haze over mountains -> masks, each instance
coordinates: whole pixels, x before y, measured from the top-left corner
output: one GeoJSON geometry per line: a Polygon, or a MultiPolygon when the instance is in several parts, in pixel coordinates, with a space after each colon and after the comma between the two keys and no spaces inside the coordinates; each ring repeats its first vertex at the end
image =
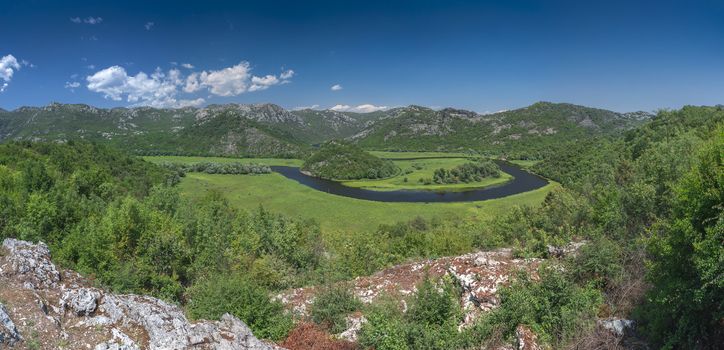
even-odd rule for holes
{"type": "Polygon", "coordinates": [[[556,142],[569,141],[595,136],[616,134],[649,119],[651,115],[645,112],[621,113],[564,103],[539,102],[527,107],[490,114],[448,108],[437,110],[415,105],[368,113],[361,113],[306,109],[289,111],[275,104],[237,104],[213,105],[203,108],[159,109],[147,107],[103,109],[81,104],[62,104],[54,103],[44,107],[22,107],[12,111],[0,110],[0,140],[70,140],[79,138],[107,142],[138,154],[171,154],[237,156],[297,156],[305,152],[313,145],[332,139],[347,139],[369,149],[400,150],[477,151],[516,153],[531,155],[556,142]]]}

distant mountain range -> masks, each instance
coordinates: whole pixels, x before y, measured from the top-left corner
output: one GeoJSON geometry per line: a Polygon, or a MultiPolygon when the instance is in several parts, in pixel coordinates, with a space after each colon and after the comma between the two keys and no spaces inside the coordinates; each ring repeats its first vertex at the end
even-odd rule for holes
{"type": "Polygon", "coordinates": [[[489,114],[484,114],[449,108],[438,110],[417,106],[403,107],[368,113],[359,113],[309,109],[289,111],[273,104],[239,104],[213,105],[203,108],[161,109],[147,107],[102,109],[80,104],[62,104],[54,103],[44,107],[22,107],[12,111],[0,110],[0,141],[13,140],[60,140],[83,139],[107,142],[137,154],[170,154],[238,156],[280,156],[295,157],[305,153],[314,145],[332,139],[347,139],[367,149],[390,150],[407,150],[482,151],[492,153],[534,153],[552,143],[602,135],[612,135],[634,127],[653,116],[647,112],[620,113],[570,104],[540,102],[524,108],[489,114]]]}

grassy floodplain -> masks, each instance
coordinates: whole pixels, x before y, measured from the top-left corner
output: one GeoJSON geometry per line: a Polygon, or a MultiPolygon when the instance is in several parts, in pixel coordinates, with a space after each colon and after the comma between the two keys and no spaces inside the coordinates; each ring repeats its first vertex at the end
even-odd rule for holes
{"type": "Polygon", "coordinates": [[[363,188],[373,190],[391,191],[392,190],[435,190],[460,191],[468,189],[485,187],[503,183],[513,179],[509,174],[502,172],[500,177],[496,178],[485,178],[480,181],[467,183],[449,184],[432,184],[426,185],[419,180],[432,178],[435,169],[441,168],[450,169],[469,162],[466,158],[432,158],[427,159],[407,160],[394,160],[394,162],[402,171],[402,173],[394,177],[383,179],[370,179],[343,181],[341,182],[346,186],[363,188]]]}
{"type": "MultiPolygon", "coordinates": [[[[449,203],[390,203],[361,200],[324,193],[305,186],[276,173],[260,175],[227,175],[196,173],[189,173],[178,186],[182,194],[190,198],[200,197],[211,191],[219,191],[235,206],[249,210],[256,210],[260,205],[269,210],[301,218],[314,219],[319,222],[323,231],[358,232],[362,230],[373,230],[380,224],[387,224],[414,219],[416,217],[450,219],[482,220],[503,214],[515,205],[537,205],[545,198],[546,194],[560,185],[552,183],[540,189],[503,198],[484,201],[449,203]]],[[[205,157],[154,156],[144,158],[153,162],[178,162],[191,163],[203,161],[257,163],[269,165],[278,165],[299,166],[302,161],[291,159],[245,159],[205,157]]],[[[391,152],[400,156],[396,158],[416,158],[420,152],[402,152],[391,152]]],[[[430,152],[423,152],[430,157],[440,157],[440,155],[430,156],[430,152]]]]}

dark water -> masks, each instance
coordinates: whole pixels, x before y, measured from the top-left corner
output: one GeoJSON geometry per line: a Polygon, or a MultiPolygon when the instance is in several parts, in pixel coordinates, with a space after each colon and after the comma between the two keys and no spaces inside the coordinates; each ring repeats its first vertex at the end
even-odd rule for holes
{"type": "Polygon", "coordinates": [[[505,183],[480,189],[457,192],[439,192],[419,190],[378,191],[347,187],[338,182],[317,178],[303,174],[298,167],[278,166],[271,166],[272,170],[288,178],[314,189],[336,195],[365,200],[384,202],[459,202],[476,201],[500,198],[541,188],[548,183],[545,179],[523,170],[518,167],[506,162],[496,161],[502,170],[515,178],[505,183]]]}

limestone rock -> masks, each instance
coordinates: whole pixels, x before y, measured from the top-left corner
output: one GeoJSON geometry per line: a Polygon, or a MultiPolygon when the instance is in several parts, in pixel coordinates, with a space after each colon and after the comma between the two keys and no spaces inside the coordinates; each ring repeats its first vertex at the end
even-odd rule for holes
{"type": "Polygon", "coordinates": [[[274,345],[257,339],[242,321],[226,313],[219,321],[207,321],[191,322],[186,318],[181,307],[152,297],[129,294],[117,295],[90,286],[90,282],[69,271],[62,271],[63,278],[51,261],[49,248],[43,243],[36,244],[7,238],[3,243],[0,259],[0,297],[12,305],[13,315],[21,318],[24,322],[16,327],[4,306],[0,305],[0,348],[7,344],[14,344],[22,349],[25,341],[19,334],[36,331],[33,340],[43,349],[55,348],[61,343],[72,344],[72,348],[104,350],[219,349],[239,350],[256,349],[263,350],[280,349],[274,345]]]}
{"type": "Polygon", "coordinates": [[[635,326],[635,322],[633,320],[614,318],[609,319],[601,320],[598,321],[600,326],[618,336],[623,336],[627,331],[635,326]]]}
{"type": "Polygon", "coordinates": [[[8,238],[3,241],[3,247],[8,251],[8,255],[3,264],[0,264],[0,275],[8,277],[13,277],[22,281],[24,287],[28,289],[47,288],[55,288],[60,280],[60,275],[55,266],[50,259],[50,251],[46,244],[41,242],[37,244],[33,244],[29,242],[8,238]]]}
{"type": "Polygon", "coordinates": [[[89,316],[96,310],[97,302],[101,295],[99,291],[91,288],[80,288],[78,289],[74,289],[66,290],[63,294],[60,301],[60,306],[63,308],[70,308],[78,316],[89,316]]]}
{"type": "Polygon", "coordinates": [[[10,346],[23,339],[22,338],[16,327],[14,323],[10,318],[6,309],[4,305],[0,303],[0,345],[6,344],[10,346]]]}

